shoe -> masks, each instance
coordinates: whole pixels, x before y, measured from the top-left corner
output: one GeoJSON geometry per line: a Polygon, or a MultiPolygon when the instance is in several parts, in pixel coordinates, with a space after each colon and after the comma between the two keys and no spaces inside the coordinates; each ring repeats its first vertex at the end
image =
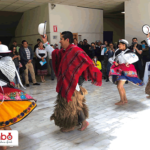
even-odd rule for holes
{"type": "Polygon", "coordinates": [[[125,84],[128,84],[128,81],[126,81],[125,84]]]}
{"type": "Polygon", "coordinates": [[[32,85],[41,85],[39,83],[35,83],[32,85]]]}
{"type": "Polygon", "coordinates": [[[26,87],[29,87],[31,85],[27,84],[26,83],[26,87]]]}
{"type": "Polygon", "coordinates": [[[55,79],[50,79],[53,80],[55,79]]]}
{"type": "Polygon", "coordinates": [[[106,79],[106,82],[109,82],[109,79],[106,79]]]}

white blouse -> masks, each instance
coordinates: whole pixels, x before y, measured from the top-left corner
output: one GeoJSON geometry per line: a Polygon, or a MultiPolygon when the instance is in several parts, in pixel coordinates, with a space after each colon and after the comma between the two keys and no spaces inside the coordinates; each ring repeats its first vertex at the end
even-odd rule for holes
{"type": "Polygon", "coordinates": [[[112,65],[114,61],[118,62],[120,64],[127,64],[125,63],[131,64],[138,61],[139,59],[137,55],[133,53],[126,53],[125,55],[125,51],[126,52],[130,49],[125,49],[127,50],[123,51],[116,56],[115,57],[115,53],[120,49],[117,49],[114,54],[113,57],[109,58],[109,61],[112,65]]]}
{"type": "Polygon", "coordinates": [[[37,48],[35,52],[36,52],[36,56],[41,59],[41,56],[38,54],[46,54],[42,57],[46,58],[47,56],[47,51],[44,49],[40,50],[42,49],[37,48]]]}
{"type": "Polygon", "coordinates": [[[150,38],[147,38],[147,43],[150,48],[150,38]]]}

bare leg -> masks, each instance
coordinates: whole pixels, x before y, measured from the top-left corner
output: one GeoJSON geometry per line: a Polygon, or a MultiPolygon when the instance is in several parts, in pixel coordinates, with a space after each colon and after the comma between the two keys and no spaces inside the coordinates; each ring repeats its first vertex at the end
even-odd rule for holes
{"type": "Polygon", "coordinates": [[[120,95],[121,100],[117,103],[114,104],[116,105],[123,105],[125,101],[125,90],[123,86],[124,85],[126,81],[124,81],[120,80],[118,83],[117,87],[120,95]]]}
{"type": "Polygon", "coordinates": [[[10,126],[6,127],[4,127],[4,130],[11,130],[10,126]]]}
{"type": "Polygon", "coordinates": [[[42,76],[40,76],[41,78],[42,83],[43,81],[42,76]]]}
{"type": "Polygon", "coordinates": [[[124,103],[128,103],[128,101],[126,95],[125,88],[124,90],[124,103]]]}

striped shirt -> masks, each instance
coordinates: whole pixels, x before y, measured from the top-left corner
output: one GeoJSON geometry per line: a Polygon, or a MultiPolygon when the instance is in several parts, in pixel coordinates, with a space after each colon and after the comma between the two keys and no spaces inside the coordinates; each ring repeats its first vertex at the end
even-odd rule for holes
{"type": "Polygon", "coordinates": [[[30,60],[30,50],[27,48],[25,48],[26,56],[27,54],[27,59],[30,60]]]}

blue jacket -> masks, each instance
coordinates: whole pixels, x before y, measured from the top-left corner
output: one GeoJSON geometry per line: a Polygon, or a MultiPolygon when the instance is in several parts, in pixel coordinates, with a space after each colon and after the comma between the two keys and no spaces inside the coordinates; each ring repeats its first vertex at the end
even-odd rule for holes
{"type": "MultiPolygon", "coordinates": [[[[29,60],[29,59],[27,59],[26,51],[25,50],[23,46],[21,46],[19,50],[20,57],[21,59],[21,63],[23,63],[23,65],[26,65],[29,60]]],[[[30,49],[30,60],[34,59],[33,58],[33,52],[31,47],[28,47],[29,51],[30,49]]]]}

